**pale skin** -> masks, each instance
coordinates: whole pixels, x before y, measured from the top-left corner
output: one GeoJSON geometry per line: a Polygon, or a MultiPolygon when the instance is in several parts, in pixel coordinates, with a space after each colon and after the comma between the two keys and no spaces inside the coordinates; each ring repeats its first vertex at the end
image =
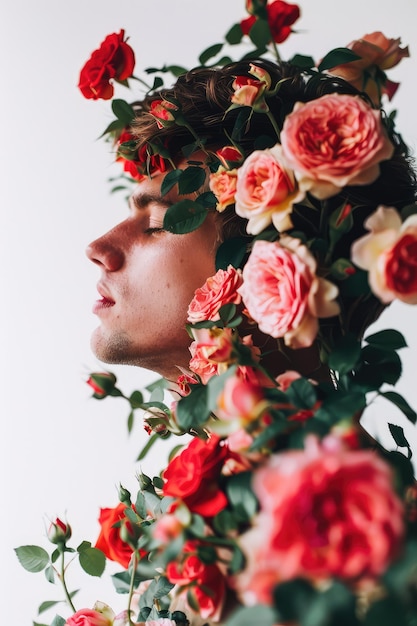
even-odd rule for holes
{"type": "Polygon", "coordinates": [[[220,240],[215,215],[210,212],[201,228],[184,235],[176,235],[162,229],[164,215],[168,207],[179,199],[175,190],[161,198],[160,186],[165,174],[159,174],[138,184],[130,200],[130,216],[88,246],[87,255],[100,269],[101,275],[97,287],[100,297],[92,309],[101,322],[92,335],[91,345],[96,356],[104,362],[136,365],[156,372],[170,380],[176,380],[180,372],[179,367],[187,368],[190,357],[189,348],[190,340],[185,329],[188,305],[197,289],[215,272],[215,254],[220,240]]]}

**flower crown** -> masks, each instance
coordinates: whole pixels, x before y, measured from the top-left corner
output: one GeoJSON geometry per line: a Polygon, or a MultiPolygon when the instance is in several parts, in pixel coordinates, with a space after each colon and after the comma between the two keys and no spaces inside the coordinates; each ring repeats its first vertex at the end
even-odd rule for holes
{"type": "MultiPolygon", "coordinates": [[[[401,333],[392,329],[361,337],[371,317],[394,299],[417,304],[417,209],[410,177],[408,199],[395,207],[381,204],[364,212],[363,192],[380,183],[385,164],[400,156],[406,167],[404,143],[394,128],[394,117],[383,114],[380,103],[393,97],[397,87],[385,74],[409,52],[378,31],[326,54],[318,65],[310,57],[297,55],[288,62],[305,84],[316,86],[327,80],[345,79],[357,89],[335,89],[297,103],[278,121],[272,105],[285,91],[289,77],[276,78],[265,57],[281,64],[277,45],[286,40],[300,15],[299,7],[282,1],[246,0],[247,17],[229,29],[224,43],[211,46],[199,56],[201,67],[226,67],[234,61],[223,49],[251,42],[256,50],[244,53],[247,71],[233,76],[229,101],[223,112],[224,143],[213,147],[193,128],[179,100],[163,87],[165,75],[180,76],[187,70],[173,65],[145,70],[155,78],[151,86],[144,85],[147,110],[156,130],[182,129],[190,139],[182,143],[184,167],[178,167],[178,149],[173,154],[168,140],[138,142],[134,127],[137,108],[118,98],[112,101],[115,118],[103,133],[115,144],[116,159],[135,182],[161,172],[163,193],[177,185],[180,195],[196,194],[196,200],[182,199],[167,210],[163,228],[179,235],[199,227],[210,211],[229,212],[245,221],[246,235],[226,238],[217,253],[217,273],[196,291],[187,311],[191,358],[189,366],[170,387],[178,399],[168,406],[160,385],[125,397],[111,372],[93,373],[88,381],[97,399],[118,395],[130,402],[129,429],[136,409],[145,411],[144,424],[150,437],[139,460],[160,437],[193,435],[156,479],[141,473],[136,496],[121,487],[119,505],[100,510],[101,533],[94,547],[85,541],[77,550],[81,566],[90,574],[102,575],[105,556],[124,568],[115,578],[116,586],[128,591],[128,609],[117,617],[105,603],[76,611],[63,579],[65,591],[74,615],[56,624],[186,625],[195,613],[204,620],[227,621],[227,625],[259,624],[392,624],[391,615],[410,626],[417,618],[415,553],[417,490],[410,461],[411,449],[400,426],[388,424],[395,443],[407,453],[389,452],[365,435],[358,424],[361,413],[378,395],[387,399],[415,423],[417,415],[402,396],[392,389],[402,373],[398,351],[407,345],[401,333]],[[293,368],[276,377],[266,365],[267,351],[278,343],[295,351],[316,345],[331,377],[307,376],[293,368]],[[244,139],[256,115],[264,118],[270,131],[247,151],[244,139]],[[184,600],[178,611],[171,598],[184,600]],[[138,596],[138,610],[132,610],[134,595],[138,596]],[[259,347],[259,332],[266,341],[259,347]]],[[[79,87],[88,99],[112,99],[116,82],[128,87],[134,79],[134,55],[123,30],[106,38],[81,71],[79,87]]],[[[18,548],[19,559],[30,571],[53,570],[56,559],[64,560],[71,534],[70,526],[58,519],[51,526],[48,539],[57,546],[51,557],[42,547],[18,548]]]]}

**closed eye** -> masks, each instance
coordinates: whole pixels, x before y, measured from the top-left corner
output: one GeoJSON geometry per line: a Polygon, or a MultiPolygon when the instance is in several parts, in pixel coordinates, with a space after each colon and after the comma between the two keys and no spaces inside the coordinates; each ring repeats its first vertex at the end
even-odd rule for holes
{"type": "Polygon", "coordinates": [[[146,234],[151,234],[159,232],[163,232],[165,229],[161,227],[149,227],[143,231],[146,234]]]}

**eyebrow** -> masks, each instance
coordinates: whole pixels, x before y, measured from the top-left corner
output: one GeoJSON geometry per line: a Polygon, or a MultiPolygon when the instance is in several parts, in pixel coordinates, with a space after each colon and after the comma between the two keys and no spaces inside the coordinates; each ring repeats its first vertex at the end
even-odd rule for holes
{"type": "Polygon", "coordinates": [[[171,204],[166,198],[158,194],[143,192],[144,193],[133,194],[129,199],[129,204],[131,208],[133,207],[140,210],[145,209],[148,205],[153,203],[161,205],[163,207],[168,208],[171,204]]]}

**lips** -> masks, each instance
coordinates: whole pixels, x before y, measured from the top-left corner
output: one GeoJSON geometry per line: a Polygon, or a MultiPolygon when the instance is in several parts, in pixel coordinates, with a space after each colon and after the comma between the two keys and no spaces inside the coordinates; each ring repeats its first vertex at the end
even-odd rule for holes
{"type": "Polygon", "coordinates": [[[97,314],[106,309],[108,309],[115,305],[115,301],[101,284],[98,284],[97,287],[98,292],[101,297],[94,303],[93,308],[93,313],[97,314]]]}

